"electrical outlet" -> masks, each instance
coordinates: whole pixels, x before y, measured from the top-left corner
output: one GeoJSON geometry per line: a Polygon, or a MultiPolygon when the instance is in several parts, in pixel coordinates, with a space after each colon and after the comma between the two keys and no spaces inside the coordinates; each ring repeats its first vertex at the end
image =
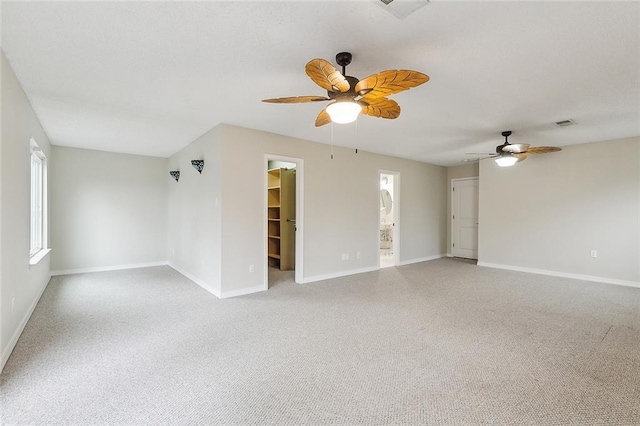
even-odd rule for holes
{"type": "Polygon", "coordinates": [[[596,258],[598,257],[598,253],[597,250],[591,250],[590,254],[591,258],[596,258]]]}
{"type": "Polygon", "coordinates": [[[251,273],[255,272],[255,268],[253,264],[252,264],[250,265],[249,266],[249,272],[251,273]]]}
{"type": "Polygon", "coordinates": [[[357,258],[360,259],[361,257],[361,252],[357,252],[357,258]]]}
{"type": "Polygon", "coordinates": [[[15,298],[16,297],[12,297],[11,302],[11,310],[12,314],[14,312],[15,298]]]}
{"type": "Polygon", "coordinates": [[[349,260],[349,253],[345,253],[345,260],[349,260]]]}

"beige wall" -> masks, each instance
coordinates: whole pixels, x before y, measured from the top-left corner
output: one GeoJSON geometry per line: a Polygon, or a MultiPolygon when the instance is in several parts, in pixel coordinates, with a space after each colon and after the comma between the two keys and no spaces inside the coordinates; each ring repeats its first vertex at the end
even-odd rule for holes
{"type": "Polygon", "coordinates": [[[30,138],[34,139],[47,157],[51,158],[50,143],[3,52],[0,56],[1,68],[1,119],[2,125],[0,151],[0,205],[2,206],[0,220],[0,348],[1,352],[0,369],[3,367],[40,296],[50,278],[50,260],[48,254],[36,265],[29,265],[30,223],[30,138]]]}
{"type": "Polygon", "coordinates": [[[257,287],[262,286],[264,270],[264,163],[266,154],[304,159],[304,281],[330,275],[377,268],[379,253],[379,169],[400,172],[400,262],[410,262],[446,254],[446,168],[413,161],[373,154],[360,150],[357,155],[353,149],[334,148],[334,159],[330,159],[330,148],[326,145],[238,127],[221,125],[222,233],[222,293],[257,287]],[[349,253],[349,260],[342,261],[340,253],[349,253]],[[248,272],[251,264],[255,265],[255,273],[248,272]]]}
{"type": "Polygon", "coordinates": [[[168,191],[168,259],[170,264],[187,276],[220,298],[221,292],[221,219],[220,142],[219,129],[214,128],[168,159],[168,167],[165,172],[168,191]],[[193,159],[202,159],[206,162],[201,175],[190,165],[193,159]],[[181,174],[178,183],[169,177],[168,170],[179,170],[181,174]]]}
{"type": "Polygon", "coordinates": [[[304,189],[304,281],[377,268],[379,252],[378,214],[379,210],[379,169],[398,171],[401,175],[400,262],[411,262],[445,254],[446,231],[445,226],[446,168],[417,162],[336,148],[334,159],[330,159],[330,148],[326,145],[228,125],[219,125],[169,159],[169,169],[181,169],[180,183],[169,182],[168,253],[170,263],[183,273],[218,296],[225,297],[263,289],[264,283],[266,254],[264,212],[266,155],[303,159],[304,189]],[[190,159],[205,158],[205,169],[201,177],[190,167],[190,159]],[[349,261],[341,261],[341,253],[350,253],[349,261]]]}
{"type": "Polygon", "coordinates": [[[446,202],[447,216],[447,254],[451,255],[451,219],[452,215],[451,210],[451,181],[454,179],[477,177],[479,176],[479,162],[474,162],[458,166],[447,168],[447,198],[446,202]]]}
{"type": "Polygon", "coordinates": [[[166,261],[167,207],[167,181],[171,180],[167,171],[167,159],[161,158],[55,146],[52,151],[50,188],[51,192],[51,245],[53,249],[51,263],[54,274],[58,272],[151,264],[166,261]]]}
{"type": "Polygon", "coordinates": [[[490,159],[480,162],[480,198],[479,263],[524,269],[576,275],[616,283],[638,285],[640,273],[639,258],[639,160],[640,138],[633,138],[565,147],[561,152],[531,157],[513,167],[499,168],[490,159]],[[598,258],[590,258],[590,250],[598,250],[598,258]]]}

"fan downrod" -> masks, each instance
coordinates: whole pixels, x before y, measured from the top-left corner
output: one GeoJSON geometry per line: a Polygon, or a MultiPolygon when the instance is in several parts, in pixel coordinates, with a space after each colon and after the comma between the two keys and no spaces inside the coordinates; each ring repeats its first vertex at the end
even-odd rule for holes
{"type": "Polygon", "coordinates": [[[343,76],[345,76],[346,70],[346,66],[350,64],[352,60],[352,54],[349,52],[341,52],[336,55],[336,63],[342,67],[342,72],[343,76]]]}
{"type": "Polygon", "coordinates": [[[512,133],[512,131],[504,131],[500,134],[505,138],[505,140],[504,144],[496,146],[496,153],[500,156],[505,155],[503,151],[503,148],[509,145],[508,138],[512,133]]]}

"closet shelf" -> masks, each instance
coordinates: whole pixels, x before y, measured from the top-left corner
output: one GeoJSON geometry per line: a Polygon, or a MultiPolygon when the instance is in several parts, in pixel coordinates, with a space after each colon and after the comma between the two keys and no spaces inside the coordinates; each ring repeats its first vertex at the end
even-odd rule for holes
{"type": "Polygon", "coordinates": [[[283,222],[286,217],[295,217],[295,169],[278,168],[269,170],[267,176],[267,232],[268,242],[267,249],[269,266],[283,270],[293,270],[295,263],[295,237],[294,228],[283,222]]]}

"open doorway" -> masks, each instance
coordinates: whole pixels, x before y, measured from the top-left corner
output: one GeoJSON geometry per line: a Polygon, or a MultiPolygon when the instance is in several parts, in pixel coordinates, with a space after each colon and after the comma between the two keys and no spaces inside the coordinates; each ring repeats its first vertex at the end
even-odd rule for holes
{"type": "Polygon", "coordinates": [[[398,188],[399,180],[399,173],[382,171],[379,173],[380,191],[379,236],[379,259],[380,269],[397,265],[398,247],[398,234],[397,229],[399,206],[398,200],[399,192],[398,188]]]}
{"type": "Polygon", "coordinates": [[[265,160],[265,189],[266,193],[265,202],[265,273],[264,280],[266,289],[281,283],[294,281],[298,283],[302,281],[302,232],[301,228],[302,192],[302,159],[266,155],[265,160]]]}

